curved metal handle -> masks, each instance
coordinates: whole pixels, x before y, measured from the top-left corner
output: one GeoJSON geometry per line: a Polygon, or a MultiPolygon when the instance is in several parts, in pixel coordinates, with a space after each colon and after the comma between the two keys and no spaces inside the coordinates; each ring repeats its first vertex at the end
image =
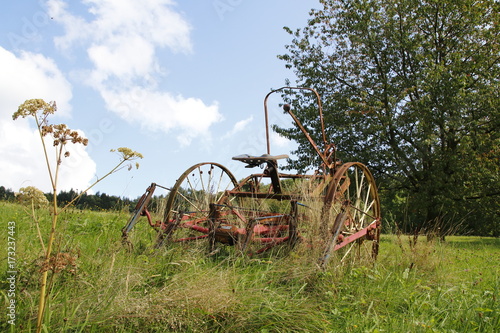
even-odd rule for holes
{"type": "Polygon", "coordinates": [[[321,128],[323,142],[325,148],[325,152],[323,153],[320,151],[317,145],[297,117],[293,113],[289,108],[284,110],[290,114],[290,115],[299,128],[307,138],[313,148],[318,154],[321,158],[324,164],[330,167],[331,161],[328,161],[327,155],[328,143],[326,139],[322,108],[321,99],[317,91],[311,88],[303,87],[290,87],[286,86],[273,90],[267,94],[264,100],[265,122],[266,130],[267,152],[270,155],[270,144],[269,123],[268,116],[267,101],[270,95],[276,92],[288,89],[293,90],[307,90],[313,92],[317,98],[321,128]]]}

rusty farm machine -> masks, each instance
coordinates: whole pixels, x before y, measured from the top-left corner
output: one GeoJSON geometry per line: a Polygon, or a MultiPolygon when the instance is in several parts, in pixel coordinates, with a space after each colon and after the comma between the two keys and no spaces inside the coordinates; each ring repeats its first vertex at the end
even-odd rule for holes
{"type": "Polygon", "coordinates": [[[320,265],[325,266],[332,254],[339,249],[343,258],[364,252],[374,259],[378,253],[381,223],[380,204],[376,185],[372,174],[364,164],[357,162],[340,162],[336,157],[336,146],[326,139],[320,95],[314,89],[297,87],[285,87],[271,91],[266,95],[264,102],[267,148],[267,153],[261,156],[239,155],[232,158],[245,164],[246,168],[260,167],[260,172],[251,174],[239,182],[225,166],[212,162],[204,162],[193,165],[180,176],[171,188],[152,183],[138,202],[128,222],[122,230],[122,241],[131,246],[129,235],[141,217],[146,217],[151,227],[155,230],[154,245],[158,247],[174,243],[205,242],[207,253],[213,254],[228,246],[234,251],[254,256],[281,246],[292,248],[300,241],[317,250],[320,265]],[[292,118],[319,158],[320,163],[312,174],[287,174],[279,171],[278,160],[289,158],[287,155],[271,155],[267,101],[270,94],[292,90],[301,93],[313,93],[317,100],[322,142],[318,145],[293,112],[289,104],[283,106],[284,111],[292,118]],[[154,215],[149,209],[155,190],[159,187],[169,191],[154,215]]]}

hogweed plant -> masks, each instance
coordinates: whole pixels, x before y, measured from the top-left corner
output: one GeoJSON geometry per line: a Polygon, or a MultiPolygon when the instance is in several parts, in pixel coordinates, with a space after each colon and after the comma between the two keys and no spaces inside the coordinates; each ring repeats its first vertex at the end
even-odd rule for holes
{"type": "Polygon", "coordinates": [[[30,216],[35,225],[37,233],[42,249],[45,253],[45,247],[39,224],[39,219],[36,213],[36,209],[45,208],[49,206],[49,202],[43,192],[35,187],[31,186],[26,187],[20,188],[19,192],[16,195],[17,200],[21,203],[23,207],[29,207],[32,209],[29,211],[25,208],[26,213],[30,216]]]}
{"type": "MultiPolygon", "coordinates": [[[[67,144],[81,144],[87,147],[88,139],[83,137],[76,131],[69,129],[66,124],[52,124],[48,123],[48,117],[56,112],[57,108],[55,102],[48,103],[41,99],[31,99],[24,102],[13,115],[13,119],[32,117],[34,118],[41,141],[45,160],[53,193],[50,211],[52,223],[47,242],[44,241],[38,225],[38,219],[35,213],[35,209],[41,199],[40,191],[34,188],[24,188],[20,190],[21,200],[31,200],[32,210],[31,215],[35,223],[44,254],[44,261],[42,266],[37,319],[37,333],[42,331],[43,320],[48,297],[51,291],[47,284],[49,272],[52,271],[51,281],[59,270],[56,263],[61,253],[52,254],[57,228],[58,216],[68,207],[90,189],[105,178],[129,164],[128,169],[132,168],[131,161],[142,158],[142,154],[124,147],[111,151],[119,153],[120,158],[119,163],[106,174],[98,179],[62,208],[58,207],[57,197],[59,172],[64,158],[70,157],[70,153],[67,149],[67,144]],[[52,144],[55,149],[55,166],[50,165],[49,149],[45,140],[46,136],[52,139],[52,144]]],[[[140,165],[136,163],[136,169],[140,165]]]]}

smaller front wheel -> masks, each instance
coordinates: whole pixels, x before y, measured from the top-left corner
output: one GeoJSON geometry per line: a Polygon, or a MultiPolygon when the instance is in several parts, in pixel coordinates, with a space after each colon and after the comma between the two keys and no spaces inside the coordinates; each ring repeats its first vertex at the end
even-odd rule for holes
{"type": "Polygon", "coordinates": [[[358,259],[363,256],[374,260],[378,253],[381,217],[379,198],[374,178],[366,166],[357,162],[351,162],[343,165],[336,171],[326,196],[323,211],[321,230],[326,243],[323,257],[319,260],[322,266],[326,265],[333,251],[339,250],[342,254],[341,260],[344,261],[348,258],[358,259]],[[371,246],[368,245],[366,241],[371,241],[371,246]]]}

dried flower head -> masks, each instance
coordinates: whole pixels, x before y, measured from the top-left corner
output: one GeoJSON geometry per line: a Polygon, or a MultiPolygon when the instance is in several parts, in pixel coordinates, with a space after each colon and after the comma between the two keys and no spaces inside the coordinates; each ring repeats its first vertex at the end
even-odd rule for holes
{"type": "Polygon", "coordinates": [[[142,154],[132,150],[132,149],[125,147],[121,147],[119,148],[109,150],[112,152],[117,152],[121,154],[121,158],[124,160],[132,160],[138,158],[143,158],[143,156],[142,154]]]}
{"type": "Polygon", "coordinates": [[[71,274],[75,274],[77,269],[77,263],[78,255],[76,254],[65,252],[60,252],[51,255],[49,260],[44,260],[41,264],[40,272],[48,271],[52,271],[54,273],[59,273],[66,270],[71,274]]]}
{"type": "Polygon", "coordinates": [[[15,193],[17,198],[21,204],[29,205],[33,204],[35,208],[39,208],[43,207],[48,206],[49,202],[43,192],[37,188],[32,186],[20,188],[19,193],[15,193]]]}
{"type": "MultiPolygon", "coordinates": [[[[121,147],[119,148],[109,150],[112,152],[118,152],[121,158],[122,162],[125,161],[129,161],[134,160],[138,158],[142,159],[143,155],[142,154],[132,150],[132,149],[125,147],[121,147]]],[[[139,166],[139,163],[137,162],[136,161],[135,166],[138,170],[139,166]]],[[[129,172],[132,168],[132,164],[128,165],[128,168],[129,172]]]]}
{"type": "Polygon", "coordinates": [[[55,102],[46,102],[42,99],[31,99],[26,101],[19,106],[17,111],[13,115],[13,119],[15,120],[20,117],[24,118],[30,116],[36,117],[38,112],[41,112],[42,119],[45,119],[49,114],[53,114],[57,109],[55,102]]]}
{"type": "MultiPolygon", "coordinates": [[[[44,126],[50,128],[50,130],[46,130],[46,133],[51,133],[54,139],[53,145],[56,146],[60,145],[64,145],[69,142],[74,143],[72,144],[80,143],[86,146],[88,143],[88,139],[81,136],[79,134],[77,131],[71,130],[68,128],[66,124],[59,124],[55,125],[44,126]]],[[[42,130],[43,132],[43,127],[42,130]]]]}
{"type": "MultiPolygon", "coordinates": [[[[24,102],[13,115],[13,119],[15,120],[20,117],[24,118],[31,115],[37,119],[37,125],[42,136],[52,135],[54,139],[53,146],[65,145],[67,142],[80,143],[86,146],[89,140],[81,136],[80,136],[78,132],[68,128],[66,124],[57,124],[59,125],[48,124],[47,118],[49,114],[53,114],[57,109],[55,102],[50,102],[48,103],[41,99],[31,99],[24,102]],[[39,119],[36,115],[40,115],[39,119]]],[[[66,158],[70,154],[65,154],[66,158]]]]}

